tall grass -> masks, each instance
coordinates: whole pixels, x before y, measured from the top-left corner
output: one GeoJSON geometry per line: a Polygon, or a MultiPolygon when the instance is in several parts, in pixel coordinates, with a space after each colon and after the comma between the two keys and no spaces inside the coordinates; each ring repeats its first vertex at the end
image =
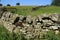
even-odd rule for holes
{"type": "Polygon", "coordinates": [[[15,34],[16,33],[11,33],[7,30],[5,29],[3,25],[0,25],[0,40],[56,40],[60,40],[60,33],[57,35],[54,34],[54,31],[51,31],[47,32],[47,34],[43,36],[43,38],[42,39],[40,38],[28,39],[26,39],[22,36],[24,35],[19,34],[21,33],[15,34]]]}
{"type": "Polygon", "coordinates": [[[3,25],[0,25],[0,40],[23,40],[20,38],[22,38],[20,34],[17,34],[11,33],[7,30],[5,29],[3,25]]]}

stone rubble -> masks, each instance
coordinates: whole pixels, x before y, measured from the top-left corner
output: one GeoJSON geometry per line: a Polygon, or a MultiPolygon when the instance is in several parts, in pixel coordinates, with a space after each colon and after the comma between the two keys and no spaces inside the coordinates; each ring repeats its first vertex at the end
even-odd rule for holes
{"type": "Polygon", "coordinates": [[[31,15],[25,16],[20,15],[11,13],[9,12],[4,12],[0,20],[1,20],[1,21],[4,26],[8,31],[16,33],[20,33],[23,34],[25,38],[33,38],[37,37],[42,38],[43,34],[47,34],[48,31],[53,30],[55,31],[55,34],[58,34],[60,27],[60,22],[59,18],[60,20],[59,16],[60,18],[60,14],[55,13],[53,14],[43,14],[32,17],[31,15]]]}

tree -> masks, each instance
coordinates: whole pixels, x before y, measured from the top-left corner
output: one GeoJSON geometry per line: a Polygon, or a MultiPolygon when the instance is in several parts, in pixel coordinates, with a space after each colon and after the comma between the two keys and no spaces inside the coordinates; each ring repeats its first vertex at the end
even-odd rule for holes
{"type": "Polygon", "coordinates": [[[12,6],[9,4],[7,4],[7,6],[12,6]]]}
{"type": "Polygon", "coordinates": [[[60,0],[53,0],[51,5],[60,6],[60,0]]]}
{"type": "Polygon", "coordinates": [[[17,6],[21,5],[19,4],[21,3],[16,3],[17,6]]]}
{"type": "Polygon", "coordinates": [[[3,6],[1,3],[0,6],[3,6]]]}

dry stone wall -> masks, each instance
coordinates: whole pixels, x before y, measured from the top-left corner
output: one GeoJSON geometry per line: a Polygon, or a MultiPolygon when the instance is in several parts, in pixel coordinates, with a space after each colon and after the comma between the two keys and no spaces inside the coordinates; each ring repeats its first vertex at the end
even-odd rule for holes
{"type": "Polygon", "coordinates": [[[20,15],[11,13],[9,12],[4,12],[0,20],[1,20],[1,21],[6,29],[11,32],[18,33],[22,33],[20,34],[24,35],[25,38],[33,38],[37,37],[42,38],[43,35],[41,34],[47,34],[47,32],[51,30],[55,31],[55,32],[57,35],[60,30],[60,14],[55,13],[51,14],[42,14],[32,17],[31,15],[25,16],[20,15]],[[57,31],[58,31],[58,32],[57,33],[57,31]]]}

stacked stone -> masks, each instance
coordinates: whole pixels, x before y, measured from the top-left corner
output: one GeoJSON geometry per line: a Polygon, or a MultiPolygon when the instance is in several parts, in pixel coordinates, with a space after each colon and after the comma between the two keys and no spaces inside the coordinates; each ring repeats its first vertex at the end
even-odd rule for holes
{"type": "Polygon", "coordinates": [[[31,15],[25,16],[20,15],[11,13],[9,12],[4,12],[2,17],[1,18],[2,21],[5,28],[11,32],[18,33],[19,33],[23,34],[25,38],[33,38],[37,37],[42,38],[43,36],[43,34],[47,34],[48,31],[53,30],[56,32],[58,32],[56,34],[59,32],[60,26],[60,19],[59,21],[60,17],[59,19],[60,15],[60,14],[55,13],[53,14],[42,14],[32,17],[31,15]]]}

